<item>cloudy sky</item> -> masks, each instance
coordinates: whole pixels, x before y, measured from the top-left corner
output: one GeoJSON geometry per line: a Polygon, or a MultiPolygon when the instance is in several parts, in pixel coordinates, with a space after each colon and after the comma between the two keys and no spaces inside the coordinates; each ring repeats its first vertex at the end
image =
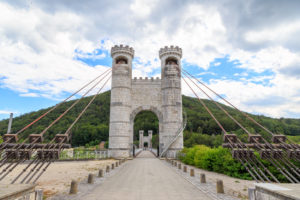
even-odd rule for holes
{"type": "MultiPolygon", "coordinates": [[[[36,0],[2,1],[0,3],[0,119],[7,118],[12,111],[17,115],[54,105],[107,68],[111,66],[110,49],[114,44],[127,44],[135,48],[135,53],[133,76],[142,77],[160,76],[160,65],[158,54],[160,48],[167,45],[179,45],[183,50],[183,68],[195,75],[244,111],[274,117],[287,117],[300,118],[300,0],[268,0],[264,1],[256,0],[241,1],[233,0],[208,1],[178,0],[134,0],[130,1],[98,0],[81,1],[77,0],[54,0],[48,1],[36,0]]],[[[182,93],[193,96],[184,84],[182,93]]]]}

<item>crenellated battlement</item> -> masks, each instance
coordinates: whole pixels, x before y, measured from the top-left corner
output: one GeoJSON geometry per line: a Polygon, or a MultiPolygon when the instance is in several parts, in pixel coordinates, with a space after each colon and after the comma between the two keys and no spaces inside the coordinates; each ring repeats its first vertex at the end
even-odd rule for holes
{"type": "Polygon", "coordinates": [[[176,46],[174,47],[173,45],[169,47],[168,46],[164,46],[166,47],[160,49],[159,52],[159,57],[162,58],[162,56],[166,55],[167,54],[171,54],[169,55],[175,54],[179,56],[181,59],[182,55],[182,49],[180,47],[176,46]]]}
{"type": "Polygon", "coordinates": [[[120,53],[122,53],[129,54],[133,59],[134,55],[134,50],[133,48],[128,46],[128,45],[125,46],[121,44],[122,45],[116,45],[111,48],[111,55],[113,58],[115,54],[120,53]]]}
{"type": "Polygon", "coordinates": [[[134,77],[132,80],[133,83],[161,83],[161,79],[159,77],[153,78],[155,77],[144,77],[146,78],[141,77],[137,78],[138,77],[134,77]]]}

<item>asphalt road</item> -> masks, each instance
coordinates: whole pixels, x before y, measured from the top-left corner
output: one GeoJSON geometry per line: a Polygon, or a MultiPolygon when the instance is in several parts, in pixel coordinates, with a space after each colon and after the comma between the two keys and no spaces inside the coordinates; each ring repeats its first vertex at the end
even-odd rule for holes
{"type": "Polygon", "coordinates": [[[115,174],[106,180],[87,194],[80,198],[87,200],[135,200],[169,200],[167,199],[176,200],[205,200],[210,198],[208,197],[194,186],[175,172],[162,161],[156,158],[148,151],[143,151],[138,157],[128,163],[115,174]]]}

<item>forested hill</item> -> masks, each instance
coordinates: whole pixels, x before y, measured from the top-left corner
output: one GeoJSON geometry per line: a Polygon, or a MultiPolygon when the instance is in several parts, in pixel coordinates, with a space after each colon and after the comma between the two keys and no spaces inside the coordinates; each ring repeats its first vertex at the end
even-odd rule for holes
{"type": "MultiPolygon", "coordinates": [[[[109,122],[110,90],[99,95],[87,110],[86,112],[73,128],[72,133],[72,144],[75,146],[88,144],[96,144],[100,141],[108,141],[109,122]]],[[[221,131],[213,120],[205,110],[198,100],[194,98],[183,96],[183,106],[188,118],[188,122],[186,131],[198,134],[219,135],[221,131]]],[[[251,115],[257,120],[272,131],[278,133],[283,133],[287,135],[300,135],[300,119],[287,119],[283,118],[277,119],[261,116],[251,115]]],[[[69,126],[92,97],[86,97],[81,101],[65,116],[56,124],[51,128],[50,128],[45,136],[47,140],[48,140],[58,133],[64,133],[69,126]]],[[[75,101],[70,101],[61,105],[38,122],[21,134],[23,138],[32,133],[39,133],[70,106],[75,101]]],[[[139,129],[147,130],[152,129],[157,133],[158,127],[158,121],[152,112],[145,112],[140,114],[136,117],[134,129],[136,135],[139,129]]],[[[217,108],[214,103],[208,100],[204,100],[207,105],[212,111],[227,131],[232,131],[243,137],[245,136],[243,132],[232,120],[225,116],[222,111],[217,108]]],[[[13,134],[47,111],[49,108],[34,112],[28,113],[18,117],[14,118],[12,129],[13,134]]],[[[269,136],[238,112],[230,107],[224,106],[228,112],[232,115],[252,132],[260,133],[266,136],[269,136]]],[[[7,129],[8,119],[0,121],[0,134],[2,135],[6,133],[7,129]]]]}

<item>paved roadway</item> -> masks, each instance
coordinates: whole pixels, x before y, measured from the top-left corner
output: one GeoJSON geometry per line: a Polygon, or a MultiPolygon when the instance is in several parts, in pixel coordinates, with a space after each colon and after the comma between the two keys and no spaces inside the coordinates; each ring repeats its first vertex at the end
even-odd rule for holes
{"type": "Polygon", "coordinates": [[[162,161],[154,157],[153,154],[148,151],[142,151],[138,157],[131,161],[129,161],[114,175],[110,177],[88,194],[81,198],[87,200],[94,200],[98,199],[105,200],[166,200],[170,199],[175,200],[206,200],[211,198],[208,197],[194,186],[175,172],[162,161]]]}

